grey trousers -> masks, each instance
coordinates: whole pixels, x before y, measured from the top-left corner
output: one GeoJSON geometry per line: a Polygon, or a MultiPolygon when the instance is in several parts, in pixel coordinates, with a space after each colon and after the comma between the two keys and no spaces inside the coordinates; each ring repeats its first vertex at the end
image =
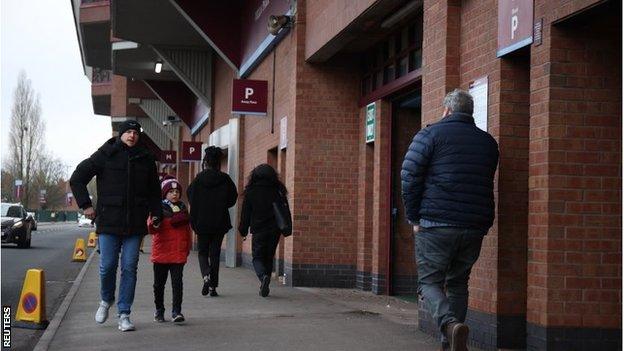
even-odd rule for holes
{"type": "Polygon", "coordinates": [[[480,253],[483,237],[488,231],[455,227],[442,227],[422,228],[415,235],[415,247],[418,276],[418,291],[423,298],[426,306],[438,326],[442,335],[441,342],[447,342],[443,332],[445,325],[452,322],[464,322],[466,317],[468,302],[468,282],[472,267],[478,258],[480,253]]]}

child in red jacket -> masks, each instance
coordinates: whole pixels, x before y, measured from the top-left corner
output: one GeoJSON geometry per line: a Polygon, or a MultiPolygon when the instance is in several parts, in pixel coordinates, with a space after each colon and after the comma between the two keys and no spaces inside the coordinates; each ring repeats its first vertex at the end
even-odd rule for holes
{"type": "Polygon", "coordinates": [[[183,188],[175,178],[170,177],[163,180],[161,184],[163,220],[156,228],[149,218],[148,225],[152,239],[152,246],[151,259],[153,263],[154,277],[154,295],[156,310],[153,321],[164,322],[164,290],[166,281],[170,271],[171,276],[173,297],[172,310],[172,322],[183,322],[185,319],[181,312],[181,308],[183,293],[183,269],[190,251],[191,241],[191,232],[189,224],[189,215],[185,205],[180,199],[183,188]]]}

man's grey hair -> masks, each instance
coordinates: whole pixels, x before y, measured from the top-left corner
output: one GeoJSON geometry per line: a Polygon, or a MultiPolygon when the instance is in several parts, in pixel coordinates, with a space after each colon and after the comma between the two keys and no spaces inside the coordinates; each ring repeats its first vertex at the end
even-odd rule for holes
{"type": "Polygon", "coordinates": [[[448,93],[444,99],[443,105],[448,108],[453,112],[466,113],[472,115],[474,107],[473,97],[467,92],[460,89],[456,89],[448,93]]]}

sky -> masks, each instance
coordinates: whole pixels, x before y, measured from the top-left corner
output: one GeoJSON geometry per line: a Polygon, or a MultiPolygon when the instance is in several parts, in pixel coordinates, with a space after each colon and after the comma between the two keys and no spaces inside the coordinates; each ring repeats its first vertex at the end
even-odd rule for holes
{"type": "Polygon", "coordinates": [[[42,111],[42,117],[46,125],[46,133],[45,142],[47,150],[64,162],[69,175],[79,162],[88,157],[111,136],[111,128],[110,117],[94,115],[92,106],[90,82],[84,74],[70,0],[0,0],[0,68],[1,154],[3,164],[8,152],[8,137],[13,94],[19,71],[23,68],[31,82],[32,88],[39,94],[42,111]]]}

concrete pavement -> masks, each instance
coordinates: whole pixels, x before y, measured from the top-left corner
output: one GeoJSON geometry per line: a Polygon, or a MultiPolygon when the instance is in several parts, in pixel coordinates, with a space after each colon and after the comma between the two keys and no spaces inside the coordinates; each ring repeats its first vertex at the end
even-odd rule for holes
{"type": "MultiPolygon", "coordinates": [[[[258,280],[250,269],[221,267],[219,297],[205,297],[200,294],[202,284],[195,252],[191,252],[184,273],[184,300],[182,308],[187,321],[183,324],[155,323],[153,319],[152,265],[149,261],[149,243],[145,244],[146,253],[140,256],[136,294],[131,317],[136,326],[136,331],[123,333],[117,330],[116,306],[111,308],[108,321],[102,325],[95,323],[94,315],[99,299],[98,255],[93,258],[64,317],[56,329],[49,345],[50,350],[279,350],[436,350],[439,346],[433,338],[417,330],[417,305],[391,297],[375,295],[357,290],[292,288],[281,285],[273,278],[270,297],[266,298],[258,296],[258,280]]],[[[170,321],[171,304],[170,280],[168,281],[165,295],[166,317],[170,321]]]]}

